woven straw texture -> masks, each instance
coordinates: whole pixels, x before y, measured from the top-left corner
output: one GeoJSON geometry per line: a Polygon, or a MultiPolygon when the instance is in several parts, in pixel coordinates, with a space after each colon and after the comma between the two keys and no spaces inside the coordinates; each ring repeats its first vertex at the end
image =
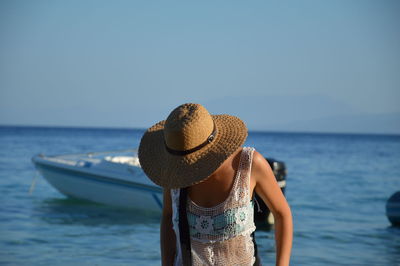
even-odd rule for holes
{"type": "MultiPolygon", "coordinates": [[[[165,147],[164,130],[165,120],[158,123],[153,126],[146,131],[141,140],[138,153],[141,166],[148,177],[156,184],[165,188],[178,188],[187,187],[200,182],[204,180],[212,174],[223,162],[245,142],[247,135],[247,129],[243,121],[234,116],[226,115],[209,115],[212,119],[217,130],[214,140],[199,150],[184,156],[178,155],[174,155],[168,152],[165,147]]],[[[181,146],[187,148],[200,143],[205,140],[204,136],[200,138],[186,134],[181,134],[187,139],[193,140],[194,144],[188,145],[183,143],[179,144],[179,140],[174,142],[177,147],[181,146]]],[[[170,124],[170,116],[167,120],[170,124]]],[[[201,135],[205,134],[202,131],[201,135]]],[[[208,129],[207,134],[210,133],[208,129]]]]}

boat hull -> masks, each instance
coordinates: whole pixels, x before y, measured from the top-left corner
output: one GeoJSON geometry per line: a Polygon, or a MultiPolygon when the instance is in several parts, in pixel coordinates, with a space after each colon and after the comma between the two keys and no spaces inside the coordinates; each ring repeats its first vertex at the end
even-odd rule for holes
{"type": "Polygon", "coordinates": [[[61,193],[68,196],[114,206],[120,207],[145,210],[151,212],[156,212],[160,213],[162,209],[162,192],[161,188],[153,187],[143,184],[121,180],[100,175],[72,169],[65,167],[49,163],[36,161],[34,160],[37,169],[48,182],[61,193]]]}

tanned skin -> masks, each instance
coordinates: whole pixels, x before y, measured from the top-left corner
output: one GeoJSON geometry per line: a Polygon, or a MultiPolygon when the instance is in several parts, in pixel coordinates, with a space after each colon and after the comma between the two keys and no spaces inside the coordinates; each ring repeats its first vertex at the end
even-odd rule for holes
{"type": "MultiPolygon", "coordinates": [[[[254,191],[259,195],[268,207],[274,216],[275,222],[276,262],[276,266],[288,266],[289,264],[292,245],[293,231],[292,217],[290,208],[284,196],[268,163],[261,154],[255,151],[253,157],[250,182],[251,197],[254,191]]],[[[201,183],[191,186],[188,191],[188,195],[193,202],[202,207],[212,207],[222,202],[229,196],[239,164],[240,156],[242,148],[240,148],[230,156],[211,176],[201,183]]],[[[160,230],[160,239],[161,247],[162,265],[167,266],[173,265],[175,253],[175,244],[176,239],[175,234],[172,228],[172,212],[170,190],[165,188],[164,193],[164,204],[160,230]]]]}

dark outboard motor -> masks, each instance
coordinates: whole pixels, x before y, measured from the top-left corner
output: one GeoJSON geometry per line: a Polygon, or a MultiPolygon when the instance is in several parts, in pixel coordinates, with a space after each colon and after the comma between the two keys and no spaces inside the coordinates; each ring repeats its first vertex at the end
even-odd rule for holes
{"type": "MultiPolygon", "coordinates": [[[[257,228],[265,229],[269,229],[274,223],[274,219],[272,214],[267,206],[259,196],[255,192],[255,197],[256,201],[254,207],[254,216],[257,228]]],[[[268,162],[283,193],[285,194],[287,169],[284,163],[271,158],[265,158],[268,162]]]]}

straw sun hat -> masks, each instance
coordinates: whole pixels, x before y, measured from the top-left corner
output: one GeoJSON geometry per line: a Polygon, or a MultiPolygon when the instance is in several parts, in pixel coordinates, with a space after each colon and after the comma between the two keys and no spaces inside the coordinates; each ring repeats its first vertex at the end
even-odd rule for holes
{"type": "Polygon", "coordinates": [[[165,188],[183,188],[203,181],[208,177],[234,152],[245,143],[247,135],[247,129],[244,123],[238,117],[227,115],[210,115],[208,111],[200,104],[187,103],[179,106],[172,111],[166,120],[159,122],[148,129],[144,134],[141,140],[138,152],[140,164],[145,173],[154,183],[165,188]]]}

